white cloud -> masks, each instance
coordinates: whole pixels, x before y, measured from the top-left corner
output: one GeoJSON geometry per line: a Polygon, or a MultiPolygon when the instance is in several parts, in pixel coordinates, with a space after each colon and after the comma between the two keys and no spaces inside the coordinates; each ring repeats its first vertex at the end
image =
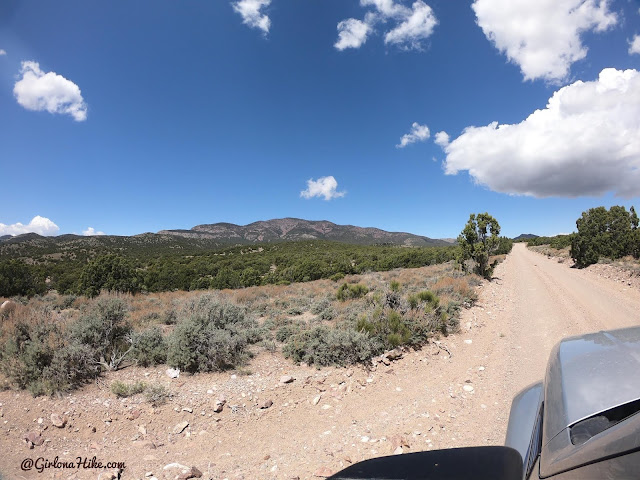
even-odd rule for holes
{"type": "Polygon", "coordinates": [[[630,43],[630,44],[628,52],[630,55],[633,54],[640,54],[640,35],[635,34],[637,35],[634,35],[633,39],[630,43]]]}
{"type": "Polygon", "coordinates": [[[358,48],[366,42],[367,36],[371,29],[371,28],[366,22],[351,18],[340,22],[339,22],[337,27],[339,36],[337,41],[334,45],[335,48],[341,51],[347,48],[358,48]]]}
{"type": "Polygon", "coordinates": [[[4,49],[0,49],[0,56],[5,56],[7,54],[5,50],[4,49]]]}
{"type": "Polygon", "coordinates": [[[430,132],[428,126],[424,125],[414,122],[411,129],[410,133],[403,135],[401,138],[400,144],[396,145],[396,148],[403,148],[413,143],[426,141],[430,136],[430,132]]]}
{"type": "Polygon", "coordinates": [[[415,1],[411,8],[391,0],[360,0],[360,6],[371,9],[366,12],[364,20],[352,19],[342,20],[338,25],[339,39],[334,45],[336,49],[341,50],[348,48],[358,48],[363,45],[370,34],[375,31],[376,25],[393,24],[384,34],[385,44],[391,44],[404,49],[422,49],[422,41],[431,35],[438,22],[431,8],[422,0],[415,1]]]}
{"type": "Polygon", "coordinates": [[[434,141],[436,144],[443,148],[447,146],[449,143],[449,139],[450,139],[449,135],[445,132],[444,131],[440,131],[435,134],[434,141]]]}
{"type": "Polygon", "coordinates": [[[433,11],[429,5],[425,4],[422,0],[418,0],[413,5],[411,14],[399,25],[385,34],[385,44],[403,45],[407,48],[421,49],[421,41],[429,37],[433,32],[434,28],[438,23],[433,11]]]}
{"type": "Polygon", "coordinates": [[[59,227],[49,219],[41,216],[36,216],[26,225],[18,222],[18,223],[7,225],[0,223],[0,235],[13,235],[13,236],[31,232],[46,236],[54,235],[59,231],[59,227]]]}
{"type": "Polygon", "coordinates": [[[475,0],[472,6],[477,18],[477,22],[488,39],[512,62],[518,64],[525,80],[543,79],[550,81],[559,81],[568,77],[570,66],[575,62],[586,57],[587,49],[581,42],[581,34],[591,31],[601,32],[617,24],[617,16],[608,10],[610,0],[475,0]]]}
{"type": "Polygon", "coordinates": [[[496,121],[484,127],[467,127],[460,136],[444,147],[446,158],[444,164],[446,175],[466,171],[476,182],[498,192],[539,197],[560,196],[570,197],[598,195],[613,191],[617,196],[630,197],[640,195],[640,73],[635,70],[618,70],[609,68],[602,70],[597,80],[587,82],[577,81],[555,92],[544,109],[537,110],[520,123],[499,125],[496,121]]]}
{"type": "Polygon", "coordinates": [[[324,197],[325,200],[330,200],[336,198],[342,197],[347,193],[343,191],[338,193],[337,188],[338,184],[336,180],[333,176],[319,177],[318,180],[309,179],[307,182],[307,188],[300,192],[300,196],[307,199],[318,197],[324,197]]]}
{"type": "Polygon", "coordinates": [[[13,92],[18,103],[28,110],[39,111],[45,110],[51,113],[69,114],[77,121],[85,121],[87,116],[87,106],[83,99],[80,89],[75,83],[54,72],[43,73],[37,62],[29,61],[22,61],[21,78],[15,83],[13,92]]]}
{"type": "Polygon", "coordinates": [[[261,29],[266,35],[269,31],[271,23],[269,16],[261,12],[262,9],[268,7],[272,0],[239,0],[239,1],[232,3],[233,9],[243,17],[243,23],[253,28],[261,29]]]}
{"type": "Polygon", "coordinates": [[[87,236],[96,236],[105,235],[105,233],[101,231],[96,231],[93,227],[89,227],[85,230],[83,230],[82,235],[87,236]]]}
{"type": "Polygon", "coordinates": [[[382,15],[387,18],[398,17],[406,17],[410,14],[410,10],[405,6],[401,4],[397,4],[392,0],[360,0],[361,6],[366,7],[373,6],[382,15]]]}

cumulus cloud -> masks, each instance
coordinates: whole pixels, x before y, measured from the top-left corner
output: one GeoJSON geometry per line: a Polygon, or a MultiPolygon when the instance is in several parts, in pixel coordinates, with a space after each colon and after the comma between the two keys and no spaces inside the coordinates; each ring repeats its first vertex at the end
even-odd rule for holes
{"type": "Polygon", "coordinates": [[[413,5],[412,11],[409,16],[396,27],[385,34],[385,44],[392,44],[404,46],[406,48],[421,49],[421,41],[429,37],[433,32],[434,28],[438,23],[431,7],[420,0],[418,0],[413,5]]]}
{"type": "Polygon", "coordinates": [[[430,131],[428,126],[424,125],[414,122],[411,129],[410,133],[403,135],[400,142],[395,148],[403,148],[413,143],[426,141],[430,136],[430,131]]]}
{"type": "Polygon", "coordinates": [[[339,193],[337,190],[338,184],[336,180],[333,176],[319,177],[318,180],[309,179],[307,182],[307,188],[300,192],[300,197],[308,199],[318,197],[324,197],[326,201],[336,198],[342,197],[347,193],[343,191],[339,193]]]}
{"type": "Polygon", "coordinates": [[[0,49],[0,56],[3,56],[7,54],[5,50],[4,49],[0,49]]]}
{"type": "Polygon", "coordinates": [[[599,195],[613,191],[617,196],[630,197],[640,195],[640,72],[633,70],[618,70],[609,68],[602,70],[596,81],[577,81],[556,91],[545,108],[534,112],[518,124],[500,124],[494,122],[486,126],[466,128],[460,136],[444,147],[446,158],[444,164],[446,175],[466,171],[476,182],[498,192],[543,197],[558,196],[571,197],[599,195]]]}
{"type": "Polygon", "coordinates": [[[94,236],[105,235],[105,233],[101,231],[97,231],[92,227],[89,226],[86,230],[83,230],[82,235],[87,236],[94,236]]]}
{"type": "Polygon", "coordinates": [[[43,73],[37,62],[29,61],[22,61],[21,76],[15,83],[13,92],[18,103],[28,110],[39,111],[47,111],[51,113],[69,114],[77,121],[84,121],[87,117],[87,106],[81,94],[80,88],[73,82],[54,72],[43,73]]]}
{"type": "Polygon", "coordinates": [[[48,218],[40,216],[35,216],[29,223],[25,225],[19,222],[14,224],[8,225],[0,223],[0,235],[11,235],[13,236],[33,232],[41,235],[48,236],[55,235],[59,230],[58,226],[48,218]]]}
{"type": "Polygon", "coordinates": [[[582,44],[581,35],[589,31],[602,32],[617,24],[617,16],[609,10],[609,0],[475,0],[472,6],[477,18],[477,22],[488,39],[512,62],[519,66],[523,75],[526,80],[542,79],[553,82],[563,80],[568,76],[570,67],[573,63],[584,58],[588,49],[582,44]]]}
{"type": "Polygon", "coordinates": [[[629,49],[628,52],[630,55],[633,54],[640,54],[640,35],[635,35],[630,43],[629,49]]]}
{"type": "Polygon", "coordinates": [[[351,18],[340,22],[339,22],[337,27],[338,31],[338,39],[334,45],[335,48],[341,51],[347,48],[358,48],[366,42],[367,36],[371,30],[371,28],[366,22],[351,18]]]}
{"type": "Polygon", "coordinates": [[[431,8],[422,0],[417,0],[409,7],[391,0],[360,0],[360,5],[369,9],[362,20],[352,18],[341,21],[338,25],[339,39],[334,45],[336,49],[341,50],[348,48],[358,48],[362,46],[370,34],[375,31],[376,25],[384,25],[387,29],[384,35],[384,42],[405,49],[421,49],[423,41],[431,35],[438,22],[431,8]],[[391,29],[386,26],[391,24],[391,29]]]}
{"type": "Polygon", "coordinates": [[[434,138],[434,142],[438,145],[443,148],[447,146],[449,143],[449,139],[450,139],[449,135],[445,132],[444,131],[440,131],[435,134],[434,138]]]}
{"type": "Polygon", "coordinates": [[[262,9],[270,6],[271,0],[239,0],[239,1],[232,3],[233,9],[240,14],[243,20],[243,23],[251,27],[260,29],[266,35],[269,31],[271,23],[269,16],[263,13],[262,14],[262,9]]]}

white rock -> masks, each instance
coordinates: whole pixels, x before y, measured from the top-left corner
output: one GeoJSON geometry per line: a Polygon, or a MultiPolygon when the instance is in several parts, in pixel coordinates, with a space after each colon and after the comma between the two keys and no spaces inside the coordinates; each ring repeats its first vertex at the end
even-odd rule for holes
{"type": "Polygon", "coordinates": [[[465,342],[463,343],[468,344],[472,344],[472,340],[471,339],[467,339],[463,341],[465,342]]]}
{"type": "Polygon", "coordinates": [[[312,402],[314,406],[318,404],[320,401],[322,396],[318,395],[313,398],[312,402]]]}
{"type": "Polygon", "coordinates": [[[171,378],[178,378],[180,374],[180,370],[178,369],[174,369],[170,368],[166,370],[166,374],[171,378]]]}
{"type": "Polygon", "coordinates": [[[285,384],[286,384],[290,383],[294,381],[294,379],[292,376],[288,375],[285,375],[280,378],[280,383],[285,384]]]}
{"type": "Polygon", "coordinates": [[[175,463],[168,464],[162,468],[165,470],[174,469],[174,468],[182,470],[190,470],[190,467],[177,463],[173,462],[175,463]]]}
{"type": "Polygon", "coordinates": [[[361,442],[365,443],[369,441],[371,439],[367,436],[362,436],[361,438],[361,442]]]}
{"type": "Polygon", "coordinates": [[[468,392],[472,392],[474,391],[474,387],[470,385],[464,385],[463,388],[464,391],[468,392]]]}
{"type": "Polygon", "coordinates": [[[179,434],[183,432],[189,425],[189,422],[185,421],[179,423],[174,427],[173,432],[175,434],[179,434]]]}
{"type": "Polygon", "coordinates": [[[394,451],[394,455],[404,454],[403,453],[403,448],[402,446],[398,446],[394,451]]]}

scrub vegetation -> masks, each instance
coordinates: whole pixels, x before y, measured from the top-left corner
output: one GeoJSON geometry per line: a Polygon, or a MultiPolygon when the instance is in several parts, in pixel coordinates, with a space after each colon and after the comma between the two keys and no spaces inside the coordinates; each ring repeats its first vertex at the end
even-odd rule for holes
{"type": "Polygon", "coordinates": [[[201,251],[191,251],[180,248],[87,249],[83,248],[64,250],[35,248],[20,244],[20,249],[8,249],[6,245],[0,256],[0,296],[31,296],[55,289],[59,293],[95,297],[102,291],[126,293],[200,290],[211,289],[232,289],[263,285],[311,281],[326,278],[340,279],[346,275],[363,273],[369,271],[386,271],[397,268],[412,268],[442,263],[456,258],[458,247],[408,247],[384,245],[369,246],[347,244],[328,241],[297,241],[201,251]]]}
{"type": "MultiPolygon", "coordinates": [[[[245,368],[255,354],[263,351],[286,356],[295,362],[304,362],[318,366],[351,364],[368,361],[374,356],[399,346],[419,348],[433,337],[457,331],[459,310],[471,306],[476,298],[475,287],[481,283],[480,276],[462,272],[454,261],[434,266],[345,276],[338,281],[326,279],[288,285],[270,285],[211,292],[170,292],[151,294],[101,294],[94,298],[52,293],[23,300],[0,327],[0,375],[6,388],[27,389],[34,395],[68,392],[96,379],[105,371],[120,369],[128,365],[152,366],[164,365],[193,373],[245,368]]],[[[112,383],[112,392],[122,397],[143,393],[157,404],[167,395],[143,384],[112,383]]]]}

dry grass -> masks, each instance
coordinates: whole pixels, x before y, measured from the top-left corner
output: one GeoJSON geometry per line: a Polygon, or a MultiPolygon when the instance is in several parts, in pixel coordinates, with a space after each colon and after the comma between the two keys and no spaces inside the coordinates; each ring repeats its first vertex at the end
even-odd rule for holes
{"type": "MultiPolygon", "coordinates": [[[[399,282],[397,293],[406,305],[409,296],[429,289],[440,297],[440,304],[444,309],[451,303],[468,306],[476,299],[475,287],[483,281],[477,275],[464,275],[451,263],[411,269],[398,269],[385,272],[370,272],[360,275],[349,275],[337,282],[327,279],[288,285],[272,285],[220,291],[219,295],[246,307],[256,317],[267,333],[264,349],[272,347],[277,329],[289,325],[308,328],[318,325],[332,327],[345,323],[354,323],[359,318],[370,313],[383,304],[392,282],[399,282]],[[370,292],[363,297],[340,302],[336,298],[337,289],[345,282],[351,284],[364,284],[370,292]],[[318,305],[326,305],[319,309],[318,305]]],[[[132,294],[102,294],[99,298],[116,297],[125,301],[129,307],[129,320],[134,329],[138,331],[157,325],[166,336],[173,331],[174,325],[166,322],[168,312],[176,312],[176,321],[180,321],[183,305],[192,298],[201,295],[203,291],[132,294]]],[[[32,322],[43,309],[50,309],[53,320],[64,325],[81,317],[96,300],[79,297],[60,296],[53,291],[44,296],[32,298],[26,305],[19,304],[14,314],[0,326],[0,346],[18,321],[32,322]]]]}
{"type": "Polygon", "coordinates": [[[549,245],[541,245],[539,246],[532,246],[527,248],[538,253],[545,255],[550,258],[556,257],[560,263],[571,260],[570,253],[570,247],[566,247],[562,249],[553,248],[549,245]]]}

